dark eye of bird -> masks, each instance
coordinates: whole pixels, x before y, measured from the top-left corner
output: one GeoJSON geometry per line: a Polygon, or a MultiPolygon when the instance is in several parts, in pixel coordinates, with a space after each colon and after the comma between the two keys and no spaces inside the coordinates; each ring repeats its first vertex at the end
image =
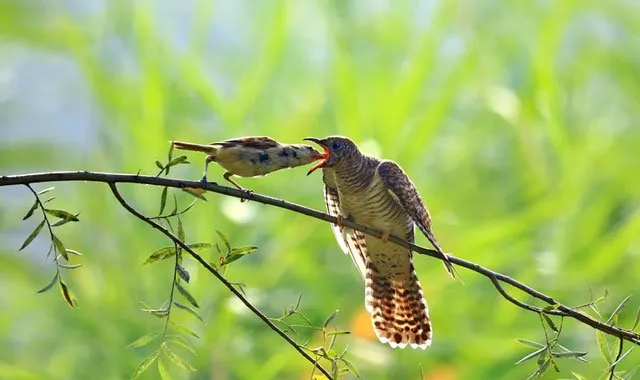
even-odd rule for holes
{"type": "Polygon", "coordinates": [[[338,142],[333,142],[331,146],[331,147],[333,150],[337,150],[341,148],[341,144],[338,142]]]}

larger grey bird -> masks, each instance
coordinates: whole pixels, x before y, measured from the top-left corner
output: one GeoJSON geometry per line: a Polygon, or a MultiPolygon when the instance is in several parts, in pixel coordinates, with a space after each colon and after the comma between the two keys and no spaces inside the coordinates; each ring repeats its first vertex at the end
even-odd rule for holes
{"type": "Polygon", "coordinates": [[[322,139],[312,138],[304,139],[316,143],[324,149],[326,157],[311,169],[308,174],[323,167],[324,196],[328,213],[338,218],[338,225],[331,225],[338,243],[345,252],[350,254],[357,268],[365,280],[365,306],[371,317],[374,330],[379,340],[393,347],[407,347],[426,349],[432,342],[432,329],[426,301],[412,263],[412,251],[387,241],[391,234],[414,242],[414,225],[425,235],[443,257],[445,266],[450,275],[454,278],[454,270],[446,255],[439,246],[432,232],[430,215],[414,185],[402,169],[393,161],[380,159],[362,154],[355,143],[347,137],[331,136],[322,139]],[[383,235],[381,239],[345,227],[341,224],[344,219],[382,231],[383,235]]]}

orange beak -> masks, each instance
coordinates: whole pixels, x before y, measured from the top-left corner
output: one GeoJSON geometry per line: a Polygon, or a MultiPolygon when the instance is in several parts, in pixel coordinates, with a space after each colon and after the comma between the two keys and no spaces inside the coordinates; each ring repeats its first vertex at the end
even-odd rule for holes
{"type": "Polygon", "coordinates": [[[320,139],[314,138],[308,137],[310,138],[305,138],[304,140],[313,142],[319,145],[323,148],[324,152],[323,154],[318,153],[318,157],[321,161],[319,162],[313,167],[308,171],[307,175],[311,174],[311,173],[320,168],[324,167],[329,156],[329,152],[328,148],[324,145],[320,139]]]}

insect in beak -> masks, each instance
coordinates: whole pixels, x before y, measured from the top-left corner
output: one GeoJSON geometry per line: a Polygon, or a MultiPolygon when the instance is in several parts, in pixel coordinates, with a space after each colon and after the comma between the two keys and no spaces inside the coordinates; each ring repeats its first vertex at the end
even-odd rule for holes
{"type": "Polygon", "coordinates": [[[324,152],[325,153],[319,154],[318,155],[318,159],[320,159],[320,162],[318,163],[308,171],[307,175],[311,174],[311,173],[320,168],[324,167],[329,156],[329,151],[327,147],[322,143],[322,140],[315,138],[309,137],[304,139],[304,140],[313,142],[319,145],[323,148],[324,152]]]}

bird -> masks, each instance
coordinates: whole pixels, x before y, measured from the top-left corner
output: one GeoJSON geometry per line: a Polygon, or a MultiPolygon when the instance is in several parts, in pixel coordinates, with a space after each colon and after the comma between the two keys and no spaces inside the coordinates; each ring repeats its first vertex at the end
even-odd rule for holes
{"type": "Polygon", "coordinates": [[[448,273],[455,279],[454,269],[447,256],[441,249],[432,232],[430,215],[416,188],[408,176],[397,163],[362,154],[352,139],[341,136],[330,136],[322,139],[311,137],[303,139],[315,143],[323,148],[325,157],[308,171],[307,176],[319,168],[323,168],[324,196],[328,214],[337,218],[337,224],[331,226],[339,245],[345,253],[349,253],[365,282],[365,306],[371,317],[374,331],[378,339],[394,348],[408,347],[425,349],[432,343],[432,328],[427,304],[412,262],[412,250],[389,242],[389,236],[394,235],[414,243],[414,225],[424,234],[442,257],[448,273]],[[377,238],[343,226],[344,219],[381,231],[383,236],[377,238]]]}
{"type": "Polygon", "coordinates": [[[202,179],[203,184],[207,182],[207,170],[210,162],[216,162],[226,170],[223,177],[240,190],[247,191],[230,178],[233,176],[248,177],[262,176],[281,169],[295,167],[308,164],[314,161],[324,158],[324,154],[317,151],[310,145],[300,144],[284,144],[265,136],[252,136],[248,137],[235,138],[208,144],[198,144],[180,141],[173,141],[173,146],[177,149],[203,152],[207,154],[205,161],[204,172],[202,179]]]}

